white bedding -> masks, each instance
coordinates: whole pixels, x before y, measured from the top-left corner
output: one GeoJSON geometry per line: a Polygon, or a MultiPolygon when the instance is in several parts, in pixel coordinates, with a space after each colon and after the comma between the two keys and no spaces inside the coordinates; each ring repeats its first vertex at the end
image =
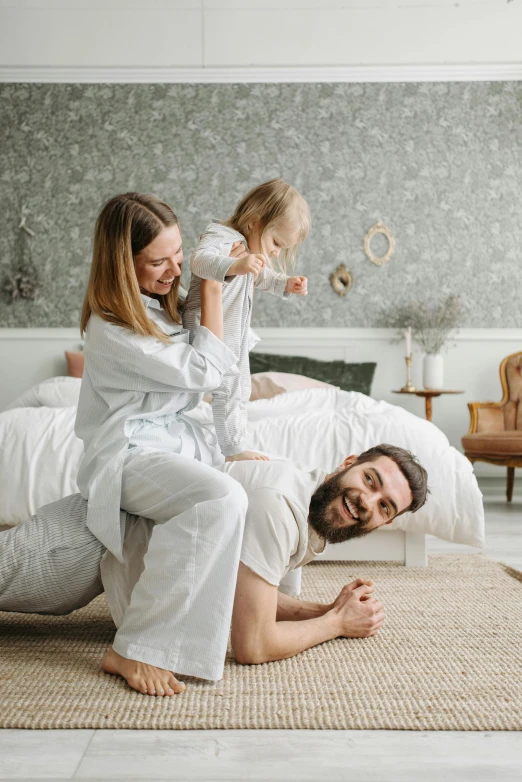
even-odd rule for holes
{"type": "MultiPolygon", "coordinates": [[[[320,466],[330,470],[339,464],[345,456],[362,451],[374,444],[386,442],[407,448],[415,453],[428,471],[431,494],[426,505],[415,514],[404,514],[391,525],[408,531],[433,534],[450,541],[481,547],[484,543],[484,516],[481,496],[470,462],[450,444],[445,435],[434,425],[396,406],[374,400],[362,394],[331,389],[307,389],[249,403],[249,439],[251,448],[288,457],[308,467],[320,466]]],[[[80,380],[73,378],[53,378],[32,388],[12,403],[7,411],[0,413],[0,524],[14,525],[27,518],[40,506],[77,491],[75,479],[83,445],[75,436],[73,430],[80,380]]],[[[212,417],[210,405],[203,402],[190,414],[211,427],[212,417]]]]}

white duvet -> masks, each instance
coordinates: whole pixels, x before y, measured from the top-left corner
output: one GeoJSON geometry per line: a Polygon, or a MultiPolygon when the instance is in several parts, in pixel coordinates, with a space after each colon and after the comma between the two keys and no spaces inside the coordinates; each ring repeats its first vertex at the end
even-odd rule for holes
{"type": "MultiPolygon", "coordinates": [[[[484,543],[484,516],[481,496],[470,462],[450,444],[445,435],[434,425],[400,408],[355,392],[346,392],[335,389],[307,389],[249,403],[248,437],[251,448],[288,457],[310,468],[319,466],[329,470],[337,466],[345,456],[358,453],[382,441],[404,447],[415,453],[428,472],[431,493],[425,506],[415,514],[403,514],[391,526],[412,531],[433,534],[450,541],[481,547],[484,543]]],[[[40,506],[77,491],[75,479],[83,447],[73,430],[80,384],[80,379],[60,377],[38,384],[14,401],[8,410],[0,414],[0,524],[14,525],[27,518],[40,506]]],[[[211,406],[203,402],[190,414],[212,427],[211,406]]]]}

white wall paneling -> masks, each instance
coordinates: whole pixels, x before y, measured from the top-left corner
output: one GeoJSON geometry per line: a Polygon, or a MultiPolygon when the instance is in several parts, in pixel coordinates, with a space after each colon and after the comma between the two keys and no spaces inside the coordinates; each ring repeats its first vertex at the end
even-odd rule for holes
{"type": "MultiPolygon", "coordinates": [[[[310,0],[197,0],[92,0],[0,0],[0,80],[46,79],[78,81],[77,68],[87,80],[95,80],[99,68],[106,76],[97,80],[110,80],[113,69],[120,80],[163,81],[182,79],[171,71],[196,68],[191,80],[204,80],[197,72],[221,68],[305,68],[330,66],[339,80],[342,68],[410,66],[410,80],[418,67],[420,81],[424,67],[440,67],[445,74],[449,66],[499,66],[521,66],[522,2],[499,0],[432,0],[428,2],[421,0],[372,0],[353,2],[310,0]]],[[[214,81],[228,74],[210,74],[214,81]]],[[[319,78],[330,81],[327,70],[319,78]]]]}
{"type": "MultiPolygon", "coordinates": [[[[386,329],[335,328],[331,329],[284,329],[255,327],[262,340],[257,350],[290,355],[306,355],[327,360],[339,358],[349,362],[375,361],[377,365],[371,396],[403,407],[420,416],[424,416],[424,399],[391,393],[405,384],[404,343],[392,343],[393,332],[386,329]]],[[[433,400],[433,422],[444,431],[454,446],[461,449],[460,439],[469,427],[468,401],[501,399],[501,389],[498,371],[501,360],[507,355],[522,349],[522,329],[464,329],[457,333],[448,352],[444,355],[446,388],[463,389],[463,395],[438,397],[433,400]]],[[[0,329],[0,365],[3,369],[0,387],[0,410],[31,385],[46,378],[66,373],[64,350],[77,350],[82,342],[76,329],[5,329],[0,329]]],[[[478,476],[503,479],[506,469],[478,463],[475,467],[478,476]]],[[[417,387],[422,387],[422,356],[415,352],[412,367],[412,380],[417,387]]]]}
{"type": "Polygon", "coordinates": [[[469,5],[378,8],[361,4],[356,8],[332,8],[324,7],[292,9],[277,8],[270,11],[256,8],[219,9],[205,11],[204,62],[205,66],[262,65],[268,62],[280,65],[388,64],[495,62],[518,62],[521,56],[520,33],[522,26],[522,7],[469,5]]]}
{"type": "Polygon", "coordinates": [[[62,3],[60,8],[9,7],[0,9],[0,64],[14,67],[27,65],[40,67],[57,66],[99,66],[108,67],[121,66],[196,66],[202,63],[202,11],[183,8],[148,10],[144,5],[139,9],[100,7],[90,7],[85,3],[80,7],[62,3]]]}
{"type": "Polygon", "coordinates": [[[0,358],[2,370],[0,378],[0,410],[33,385],[48,378],[67,374],[65,350],[75,351],[81,349],[81,339],[78,329],[16,329],[2,328],[0,332],[0,358]]]}

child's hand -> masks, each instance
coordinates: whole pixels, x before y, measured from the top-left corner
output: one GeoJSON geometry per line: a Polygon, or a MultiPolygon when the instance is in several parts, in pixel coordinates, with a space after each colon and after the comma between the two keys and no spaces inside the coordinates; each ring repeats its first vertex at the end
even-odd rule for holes
{"type": "Polygon", "coordinates": [[[289,278],[286,285],[285,291],[288,293],[297,294],[305,296],[307,295],[307,278],[303,276],[295,276],[289,278]]]}
{"type": "Polygon", "coordinates": [[[263,255],[259,254],[245,254],[236,260],[229,268],[227,272],[227,276],[240,275],[245,275],[252,272],[256,277],[265,265],[265,261],[263,255]]]}
{"type": "Polygon", "coordinates": [[[226,462],[246,460],[263,460],[267,461],[270,460],[268,456],[252,451],[246,450],[244,452],[230,456],[225,457],[226,462]]]}

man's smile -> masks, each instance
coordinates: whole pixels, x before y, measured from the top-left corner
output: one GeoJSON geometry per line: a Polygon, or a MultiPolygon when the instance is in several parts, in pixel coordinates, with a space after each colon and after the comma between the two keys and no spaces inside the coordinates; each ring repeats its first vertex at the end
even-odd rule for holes
{"type": "Polygon", "coordinates": [[[360,518],[354,505],[348,498],[346,495],[341,495],[339,499],[341,514],[343,517],[351,522],[356,521],[360,518]]]}

